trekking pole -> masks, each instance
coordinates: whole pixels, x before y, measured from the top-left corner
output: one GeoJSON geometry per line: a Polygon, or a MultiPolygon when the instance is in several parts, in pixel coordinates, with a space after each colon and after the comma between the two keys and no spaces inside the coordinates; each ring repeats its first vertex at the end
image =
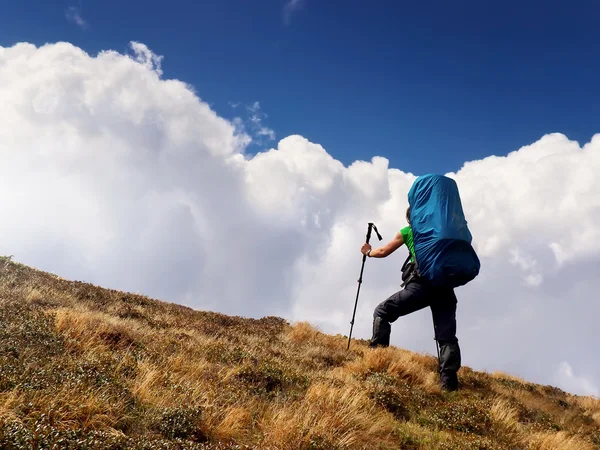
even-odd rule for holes
{"type": "MultiPolygon", "coordinates": [[[[359,294],[361,285],[365,262],[367,256],[363,253],[362,264],[360,274],[358,281],[358,286],[354,308],[352,319],[350,323],[351,325],[348,341],[347,350],[349,350],[352,332],[355,316],[359,294]]],[[[366,243],[368,244],[370,240],[371,234],[372,229],[374,229],[376,233],[379,240],[380,240],[381,242],[382,238],[378,231],[376,226],[372,223],[368,223],[368,230],[366,236],[366,243]]]]}
{"type": "Polygon", "coordinates": [[[434,328],[434,339],[436,343],[437,354],[438,358],[438,373],[439,373],[441,368],[440,355],[439,344],[437,338],[437,329],[435,324],[435,320],[433,317],[433,309],[432,311],[432,316],[434,328]]]}

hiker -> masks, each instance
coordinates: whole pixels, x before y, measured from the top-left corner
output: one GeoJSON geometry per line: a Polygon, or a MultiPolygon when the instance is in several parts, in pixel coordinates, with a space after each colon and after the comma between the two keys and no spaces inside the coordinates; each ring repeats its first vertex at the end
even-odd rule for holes
{"type": "Polygon", "coordinates": [[[461,365],[461,356],[456,333],[456,312],[457,300],[452,288],[437,288],[429,285],[427,281],[419,278],[411,271],[415,258],[412,231],[410,225],[410,206],[406,212],[406,218],[409,225],[401,229],[391,241],[383,247],[372,249],[370,244],[363,244],[361,252],[371,258],[385,258],[406,243],[409,254],[409,260],[402,278],[407,281],[403,288],[386,299],[375,308],[373,318],[373,334],[369,347],[389,347],[391,324],[399,318],[429,306],[431,308],[434,324],[435,336],[440,346],[440,374],[442,388],[450,391],[458,388],[457,372],[461,365]]]}
{"type": "Polygon", "coordinates": [[[458,389],[457,371],[461,368],[461,354],[456,335],[456,315],[457,301],[454,288],[465,284],[479,273],[479,261],[470,244],[471,236],[464,219],[456,185],[448,177],[428,175],[417,180],[409,193],[409,206],[406,212],[407,226],[401,229],[390,242],[382,247],[373,249],[369,243],[362,244],[361,252],[371,258],[385,258],[406,243],[409,254],[402,271],[403,288],[386,299],[375,308],[373,316],[373,332],[370,347],[388,347],[390,342],[391,324],[401,317],[429,306],[432,312],[435,338],[439,346],[439,371],[442,390],[451,391],[458,389]],[[429,232],[413,239],[410,199],[419,207],[419,229],[429,232]],[[423,276],[417,262],[414,242],[418,242],[422,265],[427,276],[423,276]],[[435,226],[430,224],[435,219],[435,226]]]}

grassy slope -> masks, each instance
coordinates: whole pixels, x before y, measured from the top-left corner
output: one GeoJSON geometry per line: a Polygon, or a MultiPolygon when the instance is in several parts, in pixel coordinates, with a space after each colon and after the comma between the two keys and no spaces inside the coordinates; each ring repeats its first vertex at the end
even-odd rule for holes
{"type": "Polygon", "coordinates": [[[139,296],[70,281],[0,258],[0,448],[61,448],[336,449],[340,448],[397,449],[600,449],[600,400],[571,396],[553,387],[536,385],[501,374],[488,374],[461,368],[462,390],[449,394],[441,393],[437,384],[435,358],[395,348],[369,350],[364,341],[354,340],[348,353],[344,336],[324,335],[305,323],[290,325],[276,317],[253,320],[200,311],[139,296]]]}

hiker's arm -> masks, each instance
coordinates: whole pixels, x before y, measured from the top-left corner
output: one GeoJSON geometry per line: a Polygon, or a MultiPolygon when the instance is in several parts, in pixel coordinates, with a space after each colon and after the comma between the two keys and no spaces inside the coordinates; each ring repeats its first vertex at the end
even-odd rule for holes
{"type": "Polygon", "coordinates": [[[404,244],[404,241],[401,233],[399,231],[392,240],[381,248],[371,249],[371,245],[366,243],[362,246],[361,251],[363,254],[367,254],[370,249],[371,251],[369,257],[382,258],[386,257],[395,251],[404,244]]]}

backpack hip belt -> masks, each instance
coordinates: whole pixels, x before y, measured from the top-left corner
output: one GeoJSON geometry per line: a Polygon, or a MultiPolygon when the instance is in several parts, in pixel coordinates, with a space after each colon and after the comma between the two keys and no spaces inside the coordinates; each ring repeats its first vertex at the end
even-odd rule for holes
{"type": "Polygon", "coordinates": [[[403,265],[401,269],[403,282],[401,285],[402,288],[408,284],[412,280],[421,276],[418,270],[418,265],[415,258],[415,262],[410,261],[411,255],[409,251],[409,254],[403,265]]]}

